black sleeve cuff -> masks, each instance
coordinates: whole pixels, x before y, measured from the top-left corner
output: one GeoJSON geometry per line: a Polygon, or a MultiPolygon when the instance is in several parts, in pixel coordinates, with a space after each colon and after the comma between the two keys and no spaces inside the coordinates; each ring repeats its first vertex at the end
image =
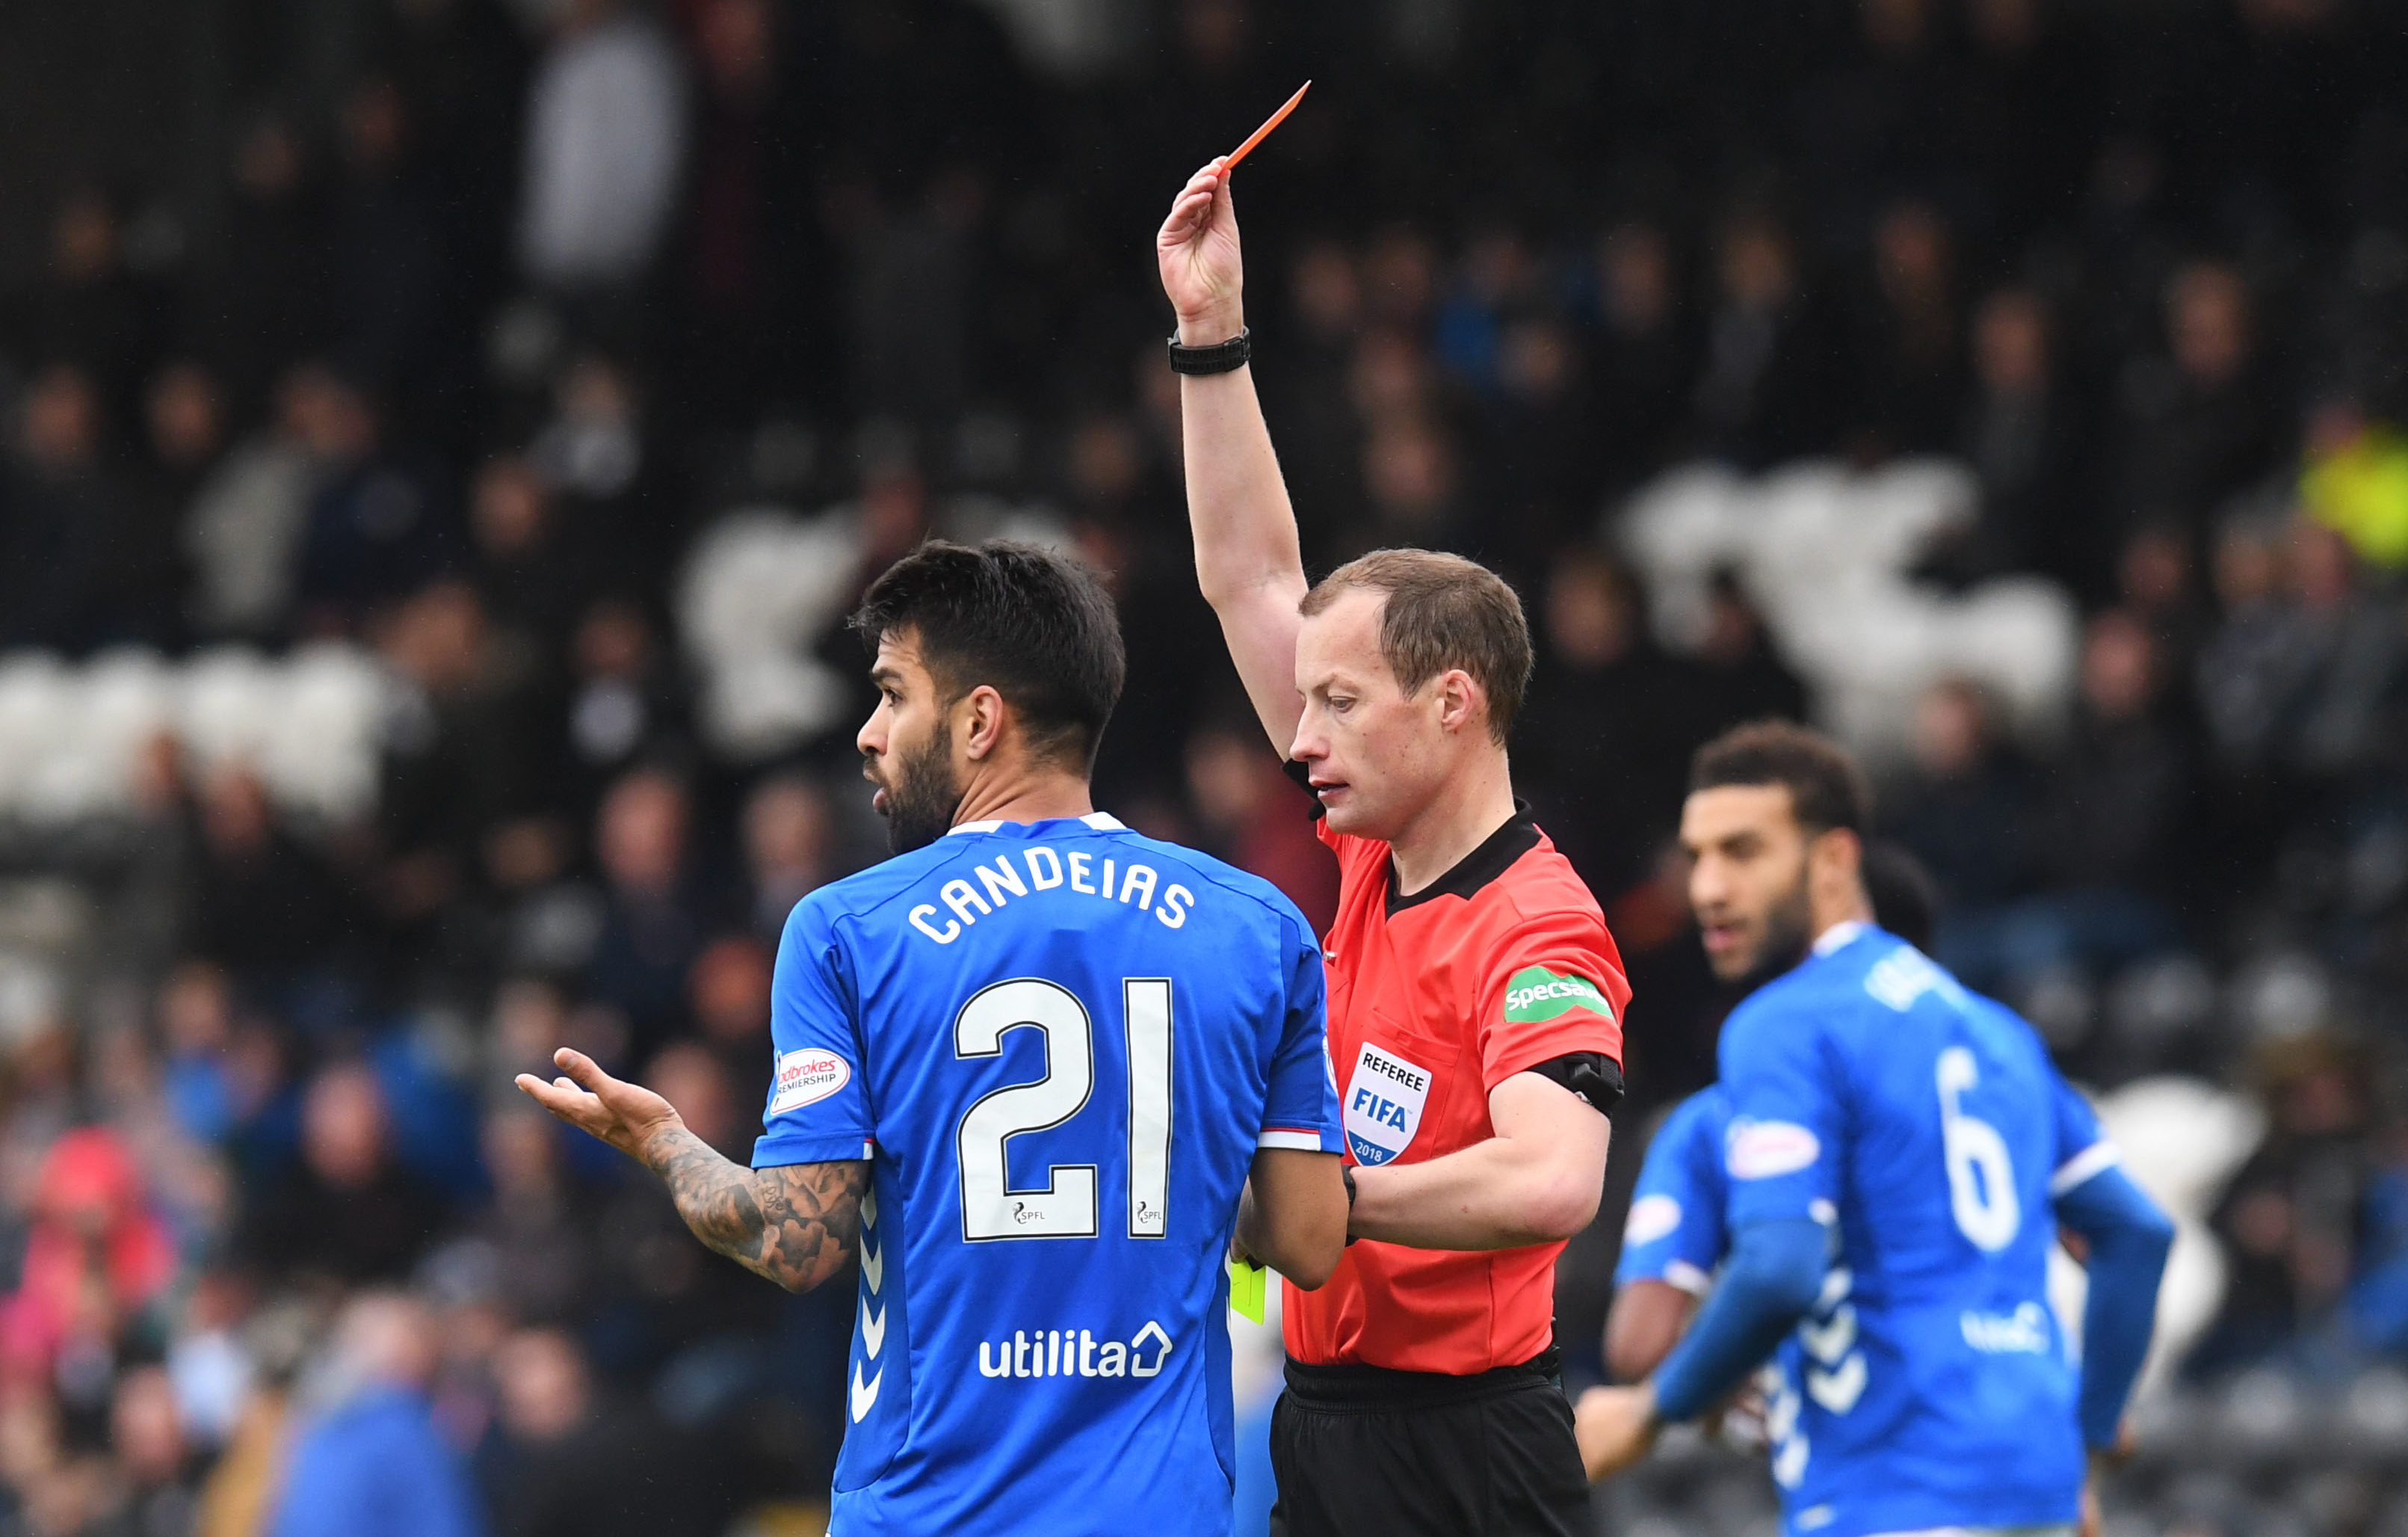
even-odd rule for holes
{"type": "Polygon", "coordinates": [[[1625,1094],[1625,1081],[1620,1065],[1602,1054],[1594,1051],[1570,1053],[1534,1065],[1526,1070],[1559,1085],[1610,1118],[1625,1094]]]}

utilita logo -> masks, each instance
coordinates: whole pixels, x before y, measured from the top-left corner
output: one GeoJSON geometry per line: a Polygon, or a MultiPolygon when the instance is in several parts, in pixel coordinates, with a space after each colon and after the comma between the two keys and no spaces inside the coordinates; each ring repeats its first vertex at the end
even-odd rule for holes
{"type": "Polygon", "coordinates": [[[980,1343],[979,1368],[982,1375],[988,1378],[1090,1377],[1154,1377],[1160,1373],[1173,1349],[1171,1339],[1159,1324],[1149,1319],[1129,1342],[1096,1339],[1088,1329],[1066,1329],[1015,1330],[1009,1341],[980,1343]]]}

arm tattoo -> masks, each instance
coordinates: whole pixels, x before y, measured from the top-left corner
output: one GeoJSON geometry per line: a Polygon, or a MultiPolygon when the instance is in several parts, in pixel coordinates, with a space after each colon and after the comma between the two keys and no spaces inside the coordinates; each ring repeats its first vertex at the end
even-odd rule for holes
{"type": "Polygon", "coordinates": [[[807,1291],[836,1274],[853,1252],[858,1236],[860,1202],[869,1185],[871,1163],[862,1159],[751,1170],[733,1163],[686,1129],[679,1128],[657,1136],[645,1150],[644,1161],[666,1181],[684,1222],[706,1245],[794,1292],[807,1291]]]}

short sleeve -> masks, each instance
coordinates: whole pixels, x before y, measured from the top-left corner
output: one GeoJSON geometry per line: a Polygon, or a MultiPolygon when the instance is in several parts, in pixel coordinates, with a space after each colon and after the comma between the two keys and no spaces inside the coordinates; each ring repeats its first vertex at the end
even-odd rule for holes
{"type": "Polygon", "coordinates": [[[1725,1181],[1721,1172],[1723,1116],[1713,1113],[1718,1093],[1711,1089],[1676,1108],[1651,1143],[1634,1190],[1613,1280],[1617,1287],[1641,1280],[1662,1281],[1698,1296],[1704,1294],[1727,1243],[1724,1218],[1725,1181]]]}
{"type": "Polygon", "coordinates": [[[1326,983],[1321,954],[1299,915],[1294,923],[1283,1021],[1268,1070],[1258,1147],[1334,1153],[1343,1151],[1333,1073],[1326,1041],[1326,983]]]}
{"type": "Polygon", "coordinates": [[[1842,1103],[1829,1043],[1815,1020],[1781,1002],[1778,989],[1770,998],[1761,993],[1740,1008],[1726,1024],[1719,1046],[1720,1076],[1732,1115],[1725,1140],[1723,1169],[1729,1183],[1726,1220],[1734,1231],[1759,1221],[1805,1217],[1828,1221],[1834,1207],[1842,1160],[1842,1103]]]}
{"type": "Polygon", "coordinates": [[[2116,1166],[2120,1160],[2115,1145],[2107,1140],[2088,1101],[2064,1079],[2052,1071],[2055,1147],[2049,1192],[2052,1198],[2061,1198],[2107,1169],[2116,1166]]]}
{"type": "Polygon", "coordinates": [[[772,1082],[763,1121],[765,1131],[752,1156],[754,1169],[870,1157],[875,1148],[875,1128],[867,1099],[857,1013],[838,938],[824,906],[808,898],[795,909],[781,936],[773,975],[771,1027],[774,1058],[772,1082]]]}
{"type": "Polygon", "coordinates": [[[1620,1066],[1623,1056],[1621,1021],[1630,992],[1617,955],[1598,916],[1568,910],[1526,918],[1493,948],[1484,991],[1480,1039],[1484,1087],[1490,1089],[1514,1074],[1571,1052],[1598,1052],[1620,1066]]]}

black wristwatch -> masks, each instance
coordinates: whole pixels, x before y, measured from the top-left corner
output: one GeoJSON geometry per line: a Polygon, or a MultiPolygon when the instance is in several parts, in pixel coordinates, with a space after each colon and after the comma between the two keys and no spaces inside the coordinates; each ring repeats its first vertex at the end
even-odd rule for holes
{"type": "MultiPolygon", "coordinates": [[[[1351,1214],[1357,1198],[1357,1185],[1351,1165],[1341,1162],[1341,1180],[1346,1195],[1351,1227],[1351,1214]]],[[[1352,1246],[1357,1240],[1350,1231],[1344,1239],[1345,1245],[1352,1246]]]]}
{"type": "Polygon", "coordinates": [[[1242,327],[1237,337],[1222,342],[1203,347],[1189,347],[1182,344],[1175,334],[1168,340],[1170,366],[1175,373],[1185,375],[1211,375],[1232,371],[1249,363],[1251,359],[1250,327],[1242,327]]]}

